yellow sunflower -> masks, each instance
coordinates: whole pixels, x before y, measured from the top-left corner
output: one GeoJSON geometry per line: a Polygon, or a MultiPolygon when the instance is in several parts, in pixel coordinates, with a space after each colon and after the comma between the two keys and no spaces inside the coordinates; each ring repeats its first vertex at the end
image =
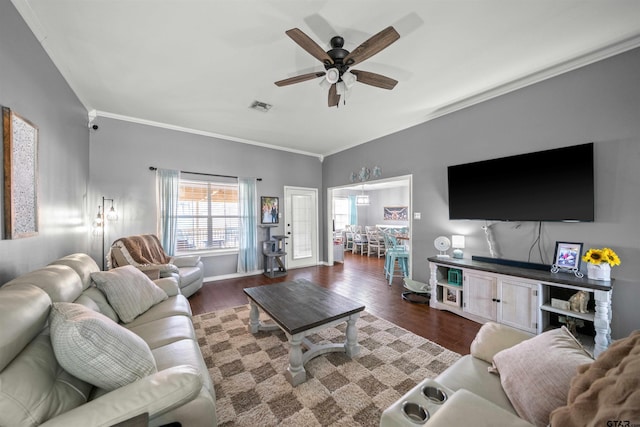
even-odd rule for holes
{"type": "Polygon", "coordinates": [[[583,261],[598,265],[603,261],[603,251],[600,249],[589,249],[582,259],[583,261]]]}
{"type": "Polygon", "coordinates": [[[611,266],[615,266],[620,265],[621,262],[619,257],[618,256],[612,249],[608,248],[604,248],[603,251],[606,260],[611,266]]]}
{"type": "Polygon", "coordinates": [[[621,264],[621,261],[617,254],[610,248],[604,248],[602,249],[589,249],[582,258],[583,261],[588,262],[595,265],[599,265],[604,262],[609,264],[611,266],[616,266],[621,264]]]}

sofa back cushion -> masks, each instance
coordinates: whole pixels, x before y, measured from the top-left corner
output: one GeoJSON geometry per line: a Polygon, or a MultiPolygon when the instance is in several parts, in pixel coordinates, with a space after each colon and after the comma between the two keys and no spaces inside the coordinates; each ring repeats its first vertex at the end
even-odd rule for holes
{"type": "Polygon", "coordinates": [[[46,292],[32,284],[14,284],[13,286],[0,288],[0,366],[0,426],[35,426],[57,415],[72,409],[86,402],[92,386],[74,377],[62,369],[56,359],[46,325],[51,304],[51,300],[46,292]]]}
{"type": "Polygon", "coordinates": [[[77,273],[81,280],[83,290],[85,290],[92,285],[90,274],[97,271],[100,271],[100,268],[94,260],[89,255],[82,253],[75,253],[58,259],[50,263],[50,265],[65,265],[70,267],[77,273]]]}
{"type": "Polygon", "coordinates": [[[52,302],[72,302],[82,293],[83,287],[80,277],[71,267],[64,265],[51,265],[29,272],[18,277],[6,283],[2,288],[8,288],[19,285],[28,284],[36,286],[45,291],[49,296],[52,302]]]}

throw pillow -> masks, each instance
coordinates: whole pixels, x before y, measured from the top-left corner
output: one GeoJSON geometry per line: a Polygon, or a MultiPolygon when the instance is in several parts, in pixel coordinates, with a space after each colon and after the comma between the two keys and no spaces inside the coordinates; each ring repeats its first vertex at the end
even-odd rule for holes
{"type": "Polygon", "coordinates": [[[137,335],[103,315],[79,304],[61,303],[53,303],[50,315],[50,332],[53,349],[59,364],[68,372],[80,379],[108,391],[116,389],[156,372],[157,368],[149,346],[137,335]]]}
{"type": "Polygon", "coordinates": [[[493,357],[494,365],[499,373],[503,389],[520,417],[538,426],[547,426],[549,422],[549,415],[555,409],[566,404],[571,378],[576,375],[578,366],[594,362],[589,354],[564,326],[560,329],[550,330],[517,345],[499,352],[493,357]]]}
{"type": "Polygon", "coordinates": [[[148,276],[135,267],[129,265],[102,272],[97,272],[91,273],[91,278],[95,282],[97,287],[105,294],[110,304],[116,312],[122,322],[126,323],[130,322],[153,306],[168,298],[166,293],[151,281],[148,276]]]}
{"type": "Polygon", "coordinates": [[[566,406],[558,408],[551,413],[551,427],[569,427],[589,425],[601,426],[612,425],[629,425],[640,420],[640,330],[636,330],[626,338],[614,342],[608,349],[601,353],[593,363],[579,367],[579,374],[572,379],[566,406]],[[614,424],[612,420],[625,420],[614,424]]]}

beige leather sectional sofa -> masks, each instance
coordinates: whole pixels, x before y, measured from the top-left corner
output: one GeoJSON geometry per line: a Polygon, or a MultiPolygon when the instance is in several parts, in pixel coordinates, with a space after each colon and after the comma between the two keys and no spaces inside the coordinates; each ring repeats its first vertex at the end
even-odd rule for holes
{"type": "Polygon", "coordinates": [[[609,425],[613,419],[631,425],[640,421],[640,330],[634,331],[628,337],[615,341],[594,360],[591,356],[566,328],[553,329],[534,336],[498,323],[488,322],[481,327],[470,348],[470,354],[461,357],[457,362],[433,379],[424,380],[387,409],[381,417],[380,427],[391,427],[423,425],[427,427],[446,426],[524,426],[579,427],[587,425],[609,425]]]}
{"type": "Polygon", "coordinates": [[[184,426],[216,426],[214,389],[195,336],[189,303],[180,293],[175,278],[166,278],[153,281],[132,266],[101,273],[95,262],[87,254],[73,254],[57,260],[45,267],[20,276],[0,287],[0,426],[110,426],[145,413],[149,416],[149,425],[158,426],[177,422],[184,426]]]}

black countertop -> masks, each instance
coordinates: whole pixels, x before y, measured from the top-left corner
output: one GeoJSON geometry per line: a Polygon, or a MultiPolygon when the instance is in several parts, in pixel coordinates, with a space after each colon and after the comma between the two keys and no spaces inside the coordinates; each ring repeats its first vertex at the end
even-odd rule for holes
{"type": "Polygon", "coordinates": [[[579,278],[572,273],[563,272],[553,273],[549,270],[543,270],[532,268],[526,268],[514,265],[509,265],[496,262],[487,262],[470,259],[442,258],[434,256],[427,259],[431,262],[458,268],[465,268],[512,276],[541,281],[568,285],[595,290],[611,291],[613,286],[613,279],[609,282],[588,279],[587,277],[579,278]]]}

